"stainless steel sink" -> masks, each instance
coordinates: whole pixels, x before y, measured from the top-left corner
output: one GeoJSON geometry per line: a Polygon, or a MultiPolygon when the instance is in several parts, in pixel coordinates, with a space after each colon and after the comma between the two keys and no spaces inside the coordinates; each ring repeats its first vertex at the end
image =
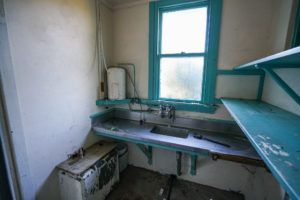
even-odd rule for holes
{"type": "Polygon", "coordinates": [[[182,138],[187,138],[189,134],[187,133],[190,132],[186,129],[170,127],[162,126],[154,126],[151,130],[150,132],[152,133],[168,136],[182,138]]]}

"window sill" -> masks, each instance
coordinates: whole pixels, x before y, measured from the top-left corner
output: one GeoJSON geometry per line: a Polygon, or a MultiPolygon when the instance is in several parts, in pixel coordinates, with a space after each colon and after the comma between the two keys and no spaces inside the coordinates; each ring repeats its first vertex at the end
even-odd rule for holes
{"type": "Polygon", "coordinates": [[[176,110],[181,110],[195,112],[209,113],[213,114],[217,108],[217,106],[198,103],[192,102],[179,102],[175,101],[159,100],[141,100],[141,104],[145,104],[151,107],[156,107],[160,105],[167,105],[167,104],[175,106],[176,110]]]}
{"type": "Polygon", "coordinates": [[[192,102],[180,102],[176,101],[160,100],[140,99],[142,100],[136,99],[126,99],[124,100],[98,100],[96,101],[96,105],[101,106],[118,105],[132,103],[140,103],[146,105],[150,107],[157,107],[160,105],[174,105],[176,109],[176,110],[180,110],[194,112],[209,113],[213,114],[217,108],[217,106],[198,103],[192,102]]]}

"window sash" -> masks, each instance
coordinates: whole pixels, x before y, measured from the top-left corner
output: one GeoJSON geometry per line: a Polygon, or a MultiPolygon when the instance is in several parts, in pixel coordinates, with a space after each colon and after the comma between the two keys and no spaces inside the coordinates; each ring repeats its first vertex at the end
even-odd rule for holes
{"type": "Polygon", "coordinates": [[[221,15],[222,13],[222,0],[162,0],[158,1],[150,2],[149,11],[150,16],[149,21],[149,78],[148,89],[149,99],[159,99],[159,87],[160,57],[175,57],[204,56],[204,58],[203,86],[201,102],[190,101],[186,100],[173,100],[177,102],[187,103],[191,102],[193,103],[214,104],[215,101],[214,96],[215,92],[216,76],[219,43],[221,15]],[[188,9],[197,7],[198,6],[207,6],[207,24],[206,45],[205,52],[199,53],[160,54],[160,47],[161,13],[170,10],[187,8],[188,9]]]}
{"type": "Polygon", "coordinates": [[[166,100],[184,102],[198,103],[202,102],[203,95],[204,81],[202,79],[202,83],[201,97],[200,99],[202,100],[184,99],[178,99],[168,98],[164,98],[160,96],[161,92],[160,93],[161,87],[160,83],[161,73],[160,75],[161,68],[160,64],[161,62],[161,58],[178,58],[195,57],[203,57],[204,62],[203,65],[203,71],[202,78],[204,79],[205,67],[205,63],[206,59],[205,55],[207,54],[203,53],[196,53],[198,54],[193,53],[192,55],[178,54],[169,54],[161,55],[158,60],[158,90],[157,88],[158,98],[160,100],[166,100]]]}
{"type": "Polygon", "coordinates": [[[159,27],[160,27],[158,31],[159,32],[158,53],[157,57],[158,63],[157,61],[158,75],[158,79],[157,98],[161,100],[177,101],[181,102],[202,103],[203,99],[203,92],[205,84],[203,79],[203,82],[202,80],[201,100],[192,100],[178,99],[166,98],[160,97],[160,88],[161,90],[160,81],[160,62],[161,58],[166,58],[171,57],[175,58],[186,57],[203,57],[204,59],[203,72],[203,76],[202,78],[204,79],[206,69],[207,65],[206,64],[208,37],[208,22],[209,24],[208,17],[208,12],[207,12],[206,33],[205,45],[204,52],[186,53],[185,52],[169,54],[162,54],[162,28],[163,20],[162,16],[164,13],[178,11],[187,10],[197,8],[202,8],[206,7],[208,11],[208,7],[207,3],[201,3],[196,6],[195,5],[179,6],[164,9],[160,9],[159,12],[159,27]]]}
{"type": "Polygon", "coordinates": [[[159,59],[163,57],[204,57],[208,54],[206,53],[180,53],[176,54],[159,54],[158,57],[159,59]]]}
{"type": "MultiPolygon", "coordinates": [[[[158,37],[158,54],[159,56],[164,55],[170,55],[172,54],[162,54],[162,23],[163,16],[162,18],[163,13],[178,11],[187,10],[197,8],[201,8],[206,7],[207,9],[207,13],[206,32],[206,36],[204,52],[200,52],[186,53],[185,52],[177,53],[178,54],[195,54],[199,53],[200,54],[205,53],[207,52],[207,48],[208,42],[207,42],[209,31],[208,33],[209,21],[208,4],[205,0],[205,2],[201,2],[194,4],[182,5],[178,5],[165,8],[159,9],[159,29],[157,30],[159,34],[158,37]]],[[[176,54],[174,54],[171,55],[175,55],[176,54]]]]}

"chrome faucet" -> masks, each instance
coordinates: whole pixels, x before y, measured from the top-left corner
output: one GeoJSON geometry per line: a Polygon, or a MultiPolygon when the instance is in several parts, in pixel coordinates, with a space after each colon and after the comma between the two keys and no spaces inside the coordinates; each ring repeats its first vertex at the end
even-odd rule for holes
{"type": "Polygon", "coordinates": [[[161,105],[160,104],[159,109],[158,115],[162,118],[164,118],[166,115],[170,120],[170,122],[174,122],[175,120],[175,110],[176,110],[174,105],[161,105]]]}
{"type": "Polygon", "coordinates": [[[159,111],[158,115],[163,118],[164,116],[164,110],[166,109],[165,106],[161,105],[159,107],[159,111]]]}
{"type": "Polygon", "coordinates": [[[174,105],[167,105],[166,108],[166,114],[170,120],[171,118],[173,123],[175,120],[175,110],[176,110],[174,105]]]}

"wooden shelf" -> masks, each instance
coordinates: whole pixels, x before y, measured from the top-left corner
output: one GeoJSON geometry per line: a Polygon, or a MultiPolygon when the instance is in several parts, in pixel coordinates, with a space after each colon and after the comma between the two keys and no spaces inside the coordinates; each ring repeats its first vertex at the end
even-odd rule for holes
{"type": "Polygon", "coordinates": [[[265,72],[293,99],[299,106],[300,104],[300,98],[298,94],[278,75],[277,75],[275,71],[272,70],[275,68],[300,68],[300,47],[296,47],[267,57],[248,63],[234,68],[235,70],[239,70],[241,71],[255,69],[261,71],[263,70],[265,72]]]}
{"type": "Polygon", "coordinates": [[[296,47],[270,56],[251,62],[237,67],[234,69],[260,69],[262,65],[265,68],[299,68],[300,66],[300,47],[296,47]]]}
{"type": "Polygon", "coordinates": [[[300,199],[300,116],[291,113],[266,103],[257,101],[247,100],[222,99],[223,103],[250,141],[279,182],[293,200],[300,199]]]}

